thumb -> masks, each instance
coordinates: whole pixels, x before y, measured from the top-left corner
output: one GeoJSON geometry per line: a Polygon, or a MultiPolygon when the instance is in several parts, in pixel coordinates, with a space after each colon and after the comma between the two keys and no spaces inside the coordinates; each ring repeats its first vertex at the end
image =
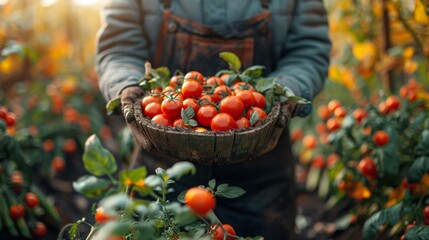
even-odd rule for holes
{"type": "Polygon", "coordinates": [[[128,123],[134,120],[134,104],[143,94],[143,92],[141,88],[137,86],[132,86],[124,89],[121,94],[122,111],[124,115],[125,119],[128,123]]]}

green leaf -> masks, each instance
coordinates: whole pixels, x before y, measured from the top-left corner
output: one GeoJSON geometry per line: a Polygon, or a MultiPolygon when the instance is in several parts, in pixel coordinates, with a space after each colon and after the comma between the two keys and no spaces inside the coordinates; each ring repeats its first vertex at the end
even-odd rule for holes
{"type": "Polygon", "coordinates": [[[85,150],[83,156],[83,160],[85,169],[91,173],[96,176],[101,176],[105,174],[114,174],[117,170],[117,165],[113,155],[106,149],[102,145],[97,136],[93,134],[86,140],[85,145],[85,150]]]}
{"type": "Polygon", "coordinates": [[[134,183],[145,178],[147,174],[147,170],[145,166],[143,166],[141,167],[126,171],[122,171],[120,174],[120,179],[124,180],[127,178],[131,180],[134,183]]]}
{"type": "Polygon", "coordinates": [[[211,179],[208,183],[209,187],[213,190],[215,189],[216,185],[216,180],[215,179],[211,179]]]}
{"type": "Polygon", "coordinates": [[[181,116],[182,118],[185,123],[190,121],[195,115],[195,113],[192,107],[190,106],[189,105],[186,109],[182,108],[181,111],[181,116]]]}
{"type": "Polygon", "coordinates": [[[77,237],[78,229],[79,225],[83,223],[85,221],[81,220],[78,220],[78,221],[72,224],[68,232],[70,237],[73,239],[75,239],[77,237]]]}
{"type": "Polygon", "coordinates": [[[183,161],[175,164],[166,171],[169,178],[179,180],[182,176],[190,173],[193,175],[195,174],[196,170],[196,169],[195,165],[190,162],[183,161]]]}
{"type": "Polygon", "coordinates": [[[407,176],[407,181],[411,183],[419,182],[425,173],[429,172],[429,157],[424,156],[418,158],[413,162],[408,170],[407,176]]]}
{"type": "Polygon", "coordinates": [[[228,63],[230,70],[235,71],[233,72],[239,73],[239,72],[241,68],[241,62],[237,55],[231,52],[221,52],[219,55],[220,57],[228,63]]]}
{"type": "Polygon", "coordinates": [[[103,240],[108,239],[112,236],[124,236],[128,234],[129,230],[133,223],[129,221],[125,222],[111,221],[106,223],[105,223],[98,229],[97,230],[92,239],[97,240],[103,240]]]}
{"type": "Polygon", "coordinates": [[[25,56],[26,48],[23,44],[20,43],[15,41],[9,40],[6,44],[5,48],[2,49],[0,56],[1,56],[0,60],[1,60],[13,54],[18,54],[21,58],[25,56]]]}
{"type": "Polygon", "coordinates": [[[89,175],[85,175],[81,177],[76,181],[74,181],[72,185],[73,185],[74,190],[84,195],[89,198],[93,198],[97,197],[101,195],[105,192],[105,189],[112,183],[108,180],[104,179],[95,177],[96,176],[89,175]]]}
{"type": "Polygon", "coordinates": [[[428,239],[429,233],[429,226],[422,225],[418,225],[411,228],[405,233],[405,239],[410,240],[424,240],[428,239]]]}
{"type": "Polygon", "coordinates": [[[116,110],[120,108],[121,104],[121,100],[120,97],[116,97],[118,98],[115,98],[109,101],[108,102],[106,105],[106,110],[108,115],[112,115],[116,110]]]}
{"type": "Polygon", "coordinates": [[[380,232],[380,227],[386,224],[387,224],[391,226],[398,222],[400,218],[400,215],[402,207],[402,202],[401,202],[391,207],[381,210],[372,215],[369,219],[366,220],[363,229],[363,239],[366,240],[370,240],[377,239],[377,236],[380,232]]]}
{"type": "Polygon", "coordinates": [[[394,145],[391,145],[391,146],[383,148],[376,149],[374,156],[377,160],[378,166],[378,171],[380,176],[386,180],[385,183],[388,184],[395,184],[395,181],[391,181],[395,179],[396,179],[399,173],[400,167],[400,159],[397,153],[394,148],[394,145]]]}
{"type": "Polygon", "coordinates": [[[426,130],[423,130],[420,136],[419,142],[418,143],[416,147],[416,154],[419,156],[423,156],[421,155],[428,156],[429,158],[429,130],[425,129],[426,130]]]}
{"type": "Polygon", "coordinates": [[[259,121],[259,117],[260,117],[258,112],[257,111],[253,111],[250,117],[249,121],[251,126],[252,126],[258,122],[259,121]]]}
{"type": "Polygon", "coordinates": [[[288,96],[290,97],[286,98],[292,102],[299,104],[310,104],[311,102],[304,98],[296,96],[288,96]]]}
{"type": "Polygon", "coordinates": [[[182,226],[186,226],[191,224],[197,221],[198,219],[195,214],[192,213],[189,208],[182,208],[181,210],[177,212],[174,218],[174,220],[178,225],[182,226]]]}
{"type": "Polygon", "coordinates": [[[120,209],[124,209],[131,206],[132,204],[132,200],[126,195],[122,193],[118,193],[110,196],[103,199],[99,202],[99,205],[105,209],[105,211],[113,211],[119,208],[120,209]]]}
{"type": "Polygon", "coordinates": [[[244,70],[243,73],[244,74],[252,78],[261,77],[265,68],[265,66],[259,65],[254,65],[244,70]]]}
{"type": "Polygon", "coordinates": [[[274,88],[274,78],[262,78],[258,80],[255,85],[255,89],[259,92],[263,93],[269,90],[274,88]]]}
{"type": "Polygon", "coordinates": [[[150,176],[146,177],[145,181],[145,185],[151,188],[154,188],[161,185],[162,183],[162,181],[160,177],[153,175],[148,175],[150,176]]]}
{"type": "Polygon", "coordinates": [[[227,184],[222,184],[218,186],[214,194],[217,196],[219,196],[229,198],[236,198],[242,196],[245,192],[246,191],[241,188],[236,186],[230,186],[227,184]]]}
{"type": "Polygon", "coordinates": [[[234,72],[230,70],[227,70],[223,69],[219,71],[214,75],[218,77],[219,77],[223,75],[224,74],[230,74],[228,75],[233,74],[234,74],[234,72]]]}

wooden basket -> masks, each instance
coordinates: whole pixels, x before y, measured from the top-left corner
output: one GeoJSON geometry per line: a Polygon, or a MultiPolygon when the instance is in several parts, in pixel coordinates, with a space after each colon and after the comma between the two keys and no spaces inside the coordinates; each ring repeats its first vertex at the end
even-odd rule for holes
{"type": "Polygon", "coordinates": [[[189,129],[169,127],[155,124],[143,115],[140,103],[139,102],[134,105],[134,120],[127,123],[131,131],[138,144],[148,151],[157,151],[173,158],[201,163],[207,165],[212,165],[231,164],[254,158],[273,149],[276,145],[283,129],[290,114],[284,112],[286,108],[280,106],[280,104],[275,105],[265,119],[253,127],[245,129],[229,131],[220,131],[198,132],[189,129]]]}

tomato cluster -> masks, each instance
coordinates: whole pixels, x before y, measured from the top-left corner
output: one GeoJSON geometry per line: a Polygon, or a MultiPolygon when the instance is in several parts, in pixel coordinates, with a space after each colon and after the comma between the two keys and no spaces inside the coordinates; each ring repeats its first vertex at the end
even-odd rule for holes
{"type": "Polygon", "coordinates": [[[245,128],[253,126],[266,117],[267,113],[264,108],[266,107],[266,100],[264,95],[256,91],[252,85],[239,79],[230,80],[230,74],[224,74],[219,77],[213,76],[206,78],[198,71],[191,71],[182,76],[175,75],[171,78],[168,87],[152,89],[151,94],[142,99],[141,104],[144,115],[149,118],[156,124],[160,124],[166,126],[180,127],[192,129],[199,132],[214,131],[225,131],[245,128]]]}
{"type": "Polygon", "coordinates": [[[15,125],[16,123],[16,114],[7,110],[7,108],[3,106],[0,106],[0,120],[1,120],[7,125],[5,126],[11,127],[15,125]]]}

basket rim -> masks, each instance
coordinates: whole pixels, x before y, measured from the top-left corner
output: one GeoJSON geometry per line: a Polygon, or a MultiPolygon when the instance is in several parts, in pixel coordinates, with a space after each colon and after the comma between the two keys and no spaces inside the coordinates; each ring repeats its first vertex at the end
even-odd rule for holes
{"type": "Polygon", "coordinates": [[[181,133],[186,134],[190,134],[198,136],[213,136],[221,134],[223,136],[249,133],[265,127],[275,121],[279,118],[281,112],[281,108],[280,103],[276,102],[271,109],[271,110],[263,120],[259,122],[254,126],[242,129],[236,129],[225,131],[214,131],[210,130],[206,132],[199,132],[195,131],[191,128],[187,128],[168,126],[153,123],[150,119],[144,116],[141,106],[140,101],[137,101],[134,105],[134,115],[135,119],[138,124],[143,125],[154,130],[158,130],[162,131],[166,133],[172,133],[179,134],[181,133]]]}

